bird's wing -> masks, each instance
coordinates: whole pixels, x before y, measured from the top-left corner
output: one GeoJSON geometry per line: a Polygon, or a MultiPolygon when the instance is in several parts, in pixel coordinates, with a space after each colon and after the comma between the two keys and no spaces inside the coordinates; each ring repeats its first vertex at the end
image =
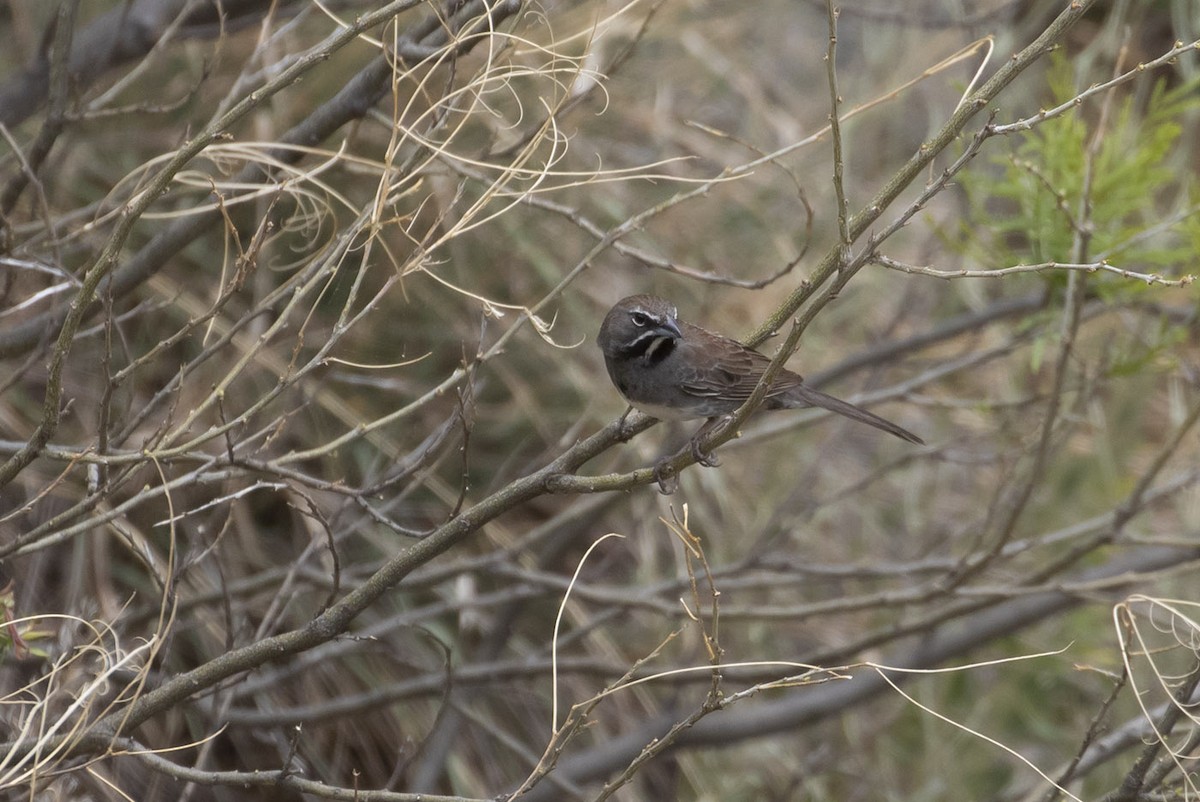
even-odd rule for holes
{"type": "MultiPolygon", "coordinates": [[[[680,388],[685,392],[698,397],[717,398],[740,404],[750,396],[770,362],[769,358],[727,337],[689,326],[693,331],[687,331],[681,341],[693,349],[688,358],[680,361],[690,367],[680,377],[680,388]]],[[[771,398],[788,392],[801,382],[801,377],[791,371],[780,370],[766,398],[771,398]]]]}

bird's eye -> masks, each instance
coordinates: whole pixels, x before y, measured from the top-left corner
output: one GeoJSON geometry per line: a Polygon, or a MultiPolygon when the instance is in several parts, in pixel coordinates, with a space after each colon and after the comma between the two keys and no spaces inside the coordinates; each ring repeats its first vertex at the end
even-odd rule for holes
{"type": "Polygon", "coordinates": [[[649,321],[649,316],[640,311],[632,311],[630,317],[635,326],[640,327],[644,327],[648,325],[649,321]]]}

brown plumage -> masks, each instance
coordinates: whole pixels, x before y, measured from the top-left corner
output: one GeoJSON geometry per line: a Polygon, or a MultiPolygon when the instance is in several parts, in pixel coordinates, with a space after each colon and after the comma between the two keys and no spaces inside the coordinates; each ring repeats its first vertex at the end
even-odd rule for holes
{"type": "MultiPolygon", "coordinates": [[[[654,417],[676,419],[709,418],[708,429],[715,419],[731,414],[749,397],[771,361],[767,357],[730,338],[680,320],[675,306],[666,300],[650,295],[635,295],[619,301],[606,316],[597,339],[613,383],[629,404],[654,417]]],[[[912,443],[923,444],[923,439],[894,423],[857,406],[805,385],[801,376],[787,369],[779,370],[763,402],[766,409],[819,407],[877,428],[912,443]]]]}

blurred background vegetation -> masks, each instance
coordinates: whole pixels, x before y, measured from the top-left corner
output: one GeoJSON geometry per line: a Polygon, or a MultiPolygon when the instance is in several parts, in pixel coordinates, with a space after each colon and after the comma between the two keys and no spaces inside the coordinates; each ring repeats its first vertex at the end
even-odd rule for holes
{"type": "Polygon", "coordinates": [[[806,288],[840,246],[829,79],[830,17],[824,2],[302,2],[69,1],[5,5],[0,73],[0,552],[3,665],[0,783],[13,798],[177,800],[338,798],[483,799],[762,800],[1141,799],[1197,796],[1196,774],[1200,527],[1196,262],[1200,247],[1195,43],[1200,15],[1194,0],[1083,3],[1077,20],[938,151],[930,147],[969,93],[1055,24],[1069,4],[1044,0],[841,4],[835,52],[846,204],[856,214],[918,153],[934,158],[850,245],[845,288],[826,296],[806,288]],[[647,469],[691,432],[659,424],[622,443],[616,420],[625,412],[593,341],[607,307],[635,291],[669,296],[687,321],[746,338],[795,299],[816,313],[788,364],[818,386],[876,409],[928,441],[918,449],[852,423],[802,411],[755,417],[720,451],[721,467],[684,469],[674,495],[660,495],[647,469]]]}

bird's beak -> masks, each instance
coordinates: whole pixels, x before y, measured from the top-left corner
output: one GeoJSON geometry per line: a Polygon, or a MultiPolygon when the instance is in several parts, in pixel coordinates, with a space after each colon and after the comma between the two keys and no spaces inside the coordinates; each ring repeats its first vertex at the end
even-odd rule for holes
{"type": "Polygon", "coordinates": [[[657,330],[661,335],[670,337],[673,339],[680,339],[682,334],[674,318],[669,317],[664,319],[663,323],[659,326],[657,330]]]}

